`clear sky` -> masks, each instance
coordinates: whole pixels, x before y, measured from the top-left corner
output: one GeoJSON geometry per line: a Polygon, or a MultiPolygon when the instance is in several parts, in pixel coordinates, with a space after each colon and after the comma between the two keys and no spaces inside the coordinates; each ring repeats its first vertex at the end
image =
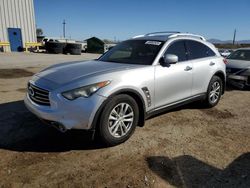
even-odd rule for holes
{"type": "Polygon", "coordinates": [[[36,22],[37,28],[42,28],[46,36],[62,37],[62,23],[64,18],[66,21],[66,35],[74,39],[85,39],[92,36],[96,36],[103,39],[122,40],[132,37],[132,36],[156,31],[168,31],[170,30],[186,32],[190,32],[203,35],[209,39],[214,38],[224,40],[232,39],[235,27],[238,30],[236,40],[241,40],[250,39],[250,0],[34,0],[35,8],[36,22]]]}

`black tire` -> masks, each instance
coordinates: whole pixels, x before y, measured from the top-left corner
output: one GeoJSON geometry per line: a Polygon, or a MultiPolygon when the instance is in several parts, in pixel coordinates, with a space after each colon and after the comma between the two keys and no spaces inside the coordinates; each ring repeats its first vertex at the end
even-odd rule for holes
{"type": "Polygon", "coordinates": [[[64,53],[66,54],[70,53],[68,54],[75,55],[81,55],[82,45],[77,43],[67,43],[64,49],[64,53]]]}
{"type": "Polygon", "coordinates": [[[48,53],[58,54],[63,53],[64,49],[66,45],[66,43],[56,42],[48,42],[45,44],[45,48],[48,53]]]}
{"type": "MultiPolygon", "coordinates": [[[[108,146],[112,146],[117,145],[124,142],[130,138],[130,137],[133,133],[134,132],[139,120],[139,110],[138,106],[136,102],[133,98],[128,95],[124,94],[122,94],[113,97],[109,100],[102,111],[102,113],[100,117],[99,126],[99,134],[103,142],[108,146]],[[112,135],[109,129],[111,129],[110,122],[111,121],[109,118],[111,114],[111,111],[116,107],[120,105],[121,104],[128,104],[131,108],[134,114],[134,117],[132,122],[130,128],[126,134],[118,138],[112,135]]],[[[122,130],[121,126],[119,126],[120,131],[122,130]]]]}
{"type": "Polygon", "coordinates": [[[213,107],[217,105],[220,100],[222,93],[223,88],[223,84],[221,78],[217,76],[213,76],[211,80],[210,81],[207,92],[206,98],[204,102],[206,107],[212,108],[213,107]],[[217,96],[217,99],[216,100],[212,100],[214,99],[209,96],[211,95],[213,90],[219,87],[213,87],[217,84],[219,84],[220,87],[218,91],[217,89],[216,92],[218,95],[218,96],[216,94],[215,98],[217,96]]]}

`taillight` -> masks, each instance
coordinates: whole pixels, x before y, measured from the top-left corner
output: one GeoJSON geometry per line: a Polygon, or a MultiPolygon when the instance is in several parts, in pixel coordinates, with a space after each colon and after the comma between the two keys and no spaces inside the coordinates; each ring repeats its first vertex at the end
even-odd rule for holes
{"type": "Polygon", "coordinates": [[[227,64],[229,62],[224,58],[223,60],[224,64],[227,64]]]}

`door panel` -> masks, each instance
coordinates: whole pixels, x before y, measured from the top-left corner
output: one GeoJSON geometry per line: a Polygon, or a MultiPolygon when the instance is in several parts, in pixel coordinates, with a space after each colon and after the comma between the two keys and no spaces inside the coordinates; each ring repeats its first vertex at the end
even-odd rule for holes
{"type": "Polygon", "coordinates": [[[155,108],[159,108],[160,107],[186,98],[191,96],[192,84],[192,74],[193,70],[191,69],[188,70],[187,67],[193,68],[192,67],[192,63],[188,61],[184,62],[181,62],[174,64],[169,67],[162,67],[161,65],[157,65],[155,68],[155,108]]]}
{"type": "Polygon", "coordinates": [[[217,60],[213,57],[214,58],[209,58],[210,57],[201,59],[193,60],[192,59],[193,69],[193,84],[192,95],[194,95],[204,93],[207,91],[208,85],[212,76],[215,71],[217,67],[217,60]]]}
{"type": "Polygon", "coordinates": [[[21,29],[17,28],[8,28],[8,33],[9,39],[11,50],[12,51],[21,51],[23,46],[22,47],[22,42],[21,29]]]}
{"type": "Polygon", "coordinates": [[[188,57],[191,62],[192,60],[193,68],[193,82],[192,95],[194,95],[204,93],[207,91],[208,85],[213,74],[217,66],[216,61],[217,61],[215,57],[216,55],[208,46],[200,42],[191,40],[186,40],[186,45],[188,52],[188,57]]]}
{"type": "Polygon", "coordinates": [[[166,67],[159,65],[155,66],[155,109],[165,105],[182,100],[191,96],[192,88],[192,62],[187,61],[187,52],[184,40],[178,40],[171,43],[166,48],[165,55],[170,54],[178,56],[178,61],[176,64],[172,64],[166,67]]]}

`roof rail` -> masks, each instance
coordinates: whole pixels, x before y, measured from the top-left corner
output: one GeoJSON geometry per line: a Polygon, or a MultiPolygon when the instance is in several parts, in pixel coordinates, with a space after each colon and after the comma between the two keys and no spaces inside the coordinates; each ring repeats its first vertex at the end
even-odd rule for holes
{"type": "Polygon", "coordinates": [[[168,37],[171,38],[181,36],[189,36],[198,38],[204,41],[206,41],[206,40],[203,36],[189,33],[175,33],[177,34],[173,34],[168,37]]]}
{"type": "Polygon", "coordinates": [[[138,38],[146,36],[143,34],[142,35],[138,35],[131,38],[138,38]]]}
{"type": "Polygon", "coordinates": [[[138,35],[131,38],[136,38],[148,36],[152,36],[164,34],[176,34],[181,32],[175,31],[164,31],[160,32],[155,32],[139,35],[138,35]]]}
{"type": "Polygon", "coordinates": [[[163,34],[172,34],[181,33],[177,31],[163,31],[161,32],[154,32],[145,34],[145,36],[151,36],[163,34]]]}

